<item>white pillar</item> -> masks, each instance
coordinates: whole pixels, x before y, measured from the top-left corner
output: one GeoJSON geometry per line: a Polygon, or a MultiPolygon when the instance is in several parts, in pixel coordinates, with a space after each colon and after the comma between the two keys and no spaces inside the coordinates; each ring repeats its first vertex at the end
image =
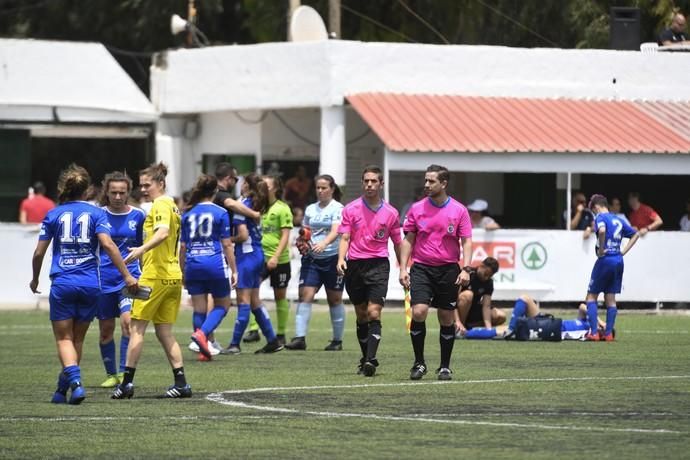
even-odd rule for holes
{"type": "Polygon", "coordinates": [[[166,178],[166,194],[173,196],[180,196],[182,192],[182,170],[181,172],[182,161],[181,144],[180,139],[171,136],[160,134],[156,134],[156,161],[165,163],[168,167],[168,174],[166,178]]]}
{"type": "Polygon", "coordinates": [[[346,152],[345,129],[345,106],[321,107],[321,124],[319,166],[319,174],[330,174],[335,180],[337,184],[344,185],[346,177],[346,152]]]}

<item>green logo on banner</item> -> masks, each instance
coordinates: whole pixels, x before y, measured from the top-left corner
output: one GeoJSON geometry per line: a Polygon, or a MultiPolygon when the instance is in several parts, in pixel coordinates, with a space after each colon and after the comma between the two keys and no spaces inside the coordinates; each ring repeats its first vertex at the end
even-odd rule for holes
{"type": "Polygon", "coordinates": [[[521,259],[523,264],[527,269],[534,270],[540,269],[546,264],[547,258],[547,252],[544,246],[538,242],[529,242],[523,249],[521,253],[521,259]]]}

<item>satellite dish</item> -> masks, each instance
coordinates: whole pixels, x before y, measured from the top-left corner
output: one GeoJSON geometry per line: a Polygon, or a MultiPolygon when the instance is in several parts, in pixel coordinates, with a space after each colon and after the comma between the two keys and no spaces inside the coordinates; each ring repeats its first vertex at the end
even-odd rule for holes
{"type": "Polygon", "coordinates": [[[308,41],[319,41],[328,39],[328,34],[324,23],[318,12],[309,6],[304,5],[297,8],[292,15],[290,22],[290,37],[291,41],[299,42],[308,41]]]}
{"type": "Polygon", "coordinates": [[[188,22],[177,14],[173,14],[171,18],[170,25],[171,31],[173,35],[176,35],[187,30],[188,22]]]}

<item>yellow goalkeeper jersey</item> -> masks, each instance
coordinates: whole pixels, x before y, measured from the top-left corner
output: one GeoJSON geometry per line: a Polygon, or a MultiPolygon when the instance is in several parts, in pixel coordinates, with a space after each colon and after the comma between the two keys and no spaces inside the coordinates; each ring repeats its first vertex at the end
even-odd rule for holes
{"type": "Polygon", "coordinates": [[[144,243],[148,242],[158,228],[165,227],[169,229],[168,237],[158,246],[144,253],[143,257],[142,278],[153,279],[181,279],[182,275],[178,257],[181,223],[180,213],[173,199],[168,196],[162,196],[155,199],[151,209],[144,222],[144,243]]]}

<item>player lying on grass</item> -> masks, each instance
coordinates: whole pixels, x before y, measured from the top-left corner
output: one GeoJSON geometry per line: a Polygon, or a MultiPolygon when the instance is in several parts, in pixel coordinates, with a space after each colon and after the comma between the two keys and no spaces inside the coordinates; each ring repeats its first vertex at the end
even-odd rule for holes
{"type": "MultiPolygon", "coordinates": [[[[483,327],[477,327],[467,330],[462,336],[462,338],[469,339],[491,339],[496,337],[503,338],[513,338],[517,325],[518,319],[524,317],[531,318],[539,315],[539,308],[535,300],[526,294],[522,294],[515,302],[507,329],[501,332],[494,327],[487,328],[483,327]]],[[[584,303],[580,303],[578,307],[577,319],[566,320],[562,320],[561,329],[561,336],[563,340],[584,340],[590,328],[587,316],[587,308],[584,303]]],[[[599,331],[605,331],[606,324],[597,318],[599,331]]]]}

